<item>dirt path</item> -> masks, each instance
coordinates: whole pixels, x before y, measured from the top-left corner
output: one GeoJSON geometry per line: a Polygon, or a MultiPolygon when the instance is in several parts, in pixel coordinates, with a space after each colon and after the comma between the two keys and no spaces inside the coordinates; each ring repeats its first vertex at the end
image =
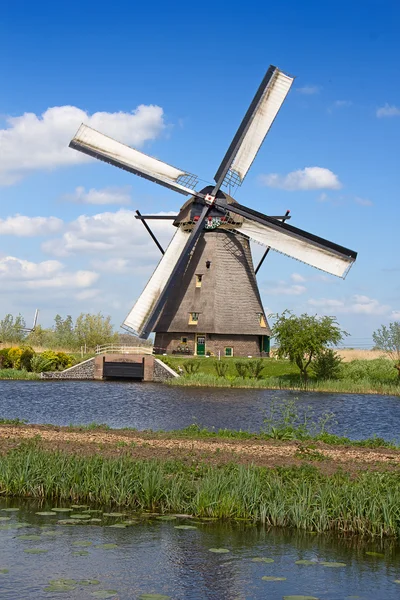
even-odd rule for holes
{"type": "Polygon", "coordinates": [[[22,426],[0,425],[0,452],[5,452],[26,440],[35,438],[46,448],[87,455],[100,454],[106,456],[128,455],[140,459],[156,458],[161,459],[176,459],[193,462],[206,461],[212,464],[225,464],[232,461],[243,464],[252,464],[271,467],[297,465],[311,462],[325,473],[333,472],[339,468],[352,472],[368,469],[391,470],[400,468],[400,451],[383,448],[373,449],[348,446],[331,446],[322,443],[298,442],[284,442],[254,439],[246,440],[215,438],[179,438],[172,435],[122,430],[82,430],[65,427],[30,425],[22,426]]]}

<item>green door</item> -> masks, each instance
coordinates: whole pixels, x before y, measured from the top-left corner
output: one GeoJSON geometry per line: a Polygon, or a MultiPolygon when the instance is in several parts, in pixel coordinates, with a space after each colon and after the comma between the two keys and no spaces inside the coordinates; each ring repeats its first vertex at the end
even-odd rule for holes
{"type": "Polygon", "coordinates": [[[269,354],[270,350],[270,337],[268,336],[262,336],[261,345],[261,351],[269,354]]]}
{"type": "Polygon", "coordinates": [[[197,338],[197,352],[196,352],[198,356],[204,356],[205,354],[205,336],[203,335],[198,335],[197,338]]]}

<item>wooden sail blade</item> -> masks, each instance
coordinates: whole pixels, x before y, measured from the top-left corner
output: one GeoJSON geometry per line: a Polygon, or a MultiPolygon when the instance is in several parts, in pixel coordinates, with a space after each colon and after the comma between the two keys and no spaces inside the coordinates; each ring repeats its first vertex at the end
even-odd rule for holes
{"type": "Polygon", "coordinates": [[[189,233],[178,227],[169,245],[147,284],[134,306],[126,318],[123,324],[137,335],[142,336],[143,332],[143,328],[164,289],[175,266],[184,248],[189,237],[189,233]]]}
{"type": "Polygon", "coordinates": [[[86,125],[82,124],[69,145],[71,148],[135,174],[185,195],[193,195],[193,190],[189,186],[197,184],[197,177],[190,174],[123,144],[97,131],[86,125]]]}
{"type": "Polygon", "coordinates": [[[220,184],[227,180],[240,185],[243,181],[288,93],[293,82],[294,78],[287,75],[277,68],[271,65],[268,70],[224,158],[215,176],[215,181],[220,184]]]}
{"type": "Polygon", "coordinates": [[[252,210],[242,205],[236,204],[231,204],[228,211],[235,212],[243,217],[243,221],[241,225],[234,226],[235,229],[255,241],[274,250],[336,276],[344,278],[355,261],[357,256],[356,252],[297,228],[252,210]]]}

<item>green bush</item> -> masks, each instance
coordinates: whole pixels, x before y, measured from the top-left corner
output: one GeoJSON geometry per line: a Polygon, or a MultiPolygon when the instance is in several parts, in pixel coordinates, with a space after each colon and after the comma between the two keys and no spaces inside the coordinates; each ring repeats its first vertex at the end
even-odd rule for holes
{"type": "Polygon", "coordinates": [[[183,361],[183,367],[187,374],[194,374],[198,372],[200,365],[200,360],[191,359],[183,361]]]}
{"type": "Polygon", "coordinates": [[[21,367],[21,357],[23,353],[22,349],[18,347],[13,347],[8,350],[8,357],[11,363],[11,367],[15,369],[20,369],[21,367]]]}
{"type": "Polygon", "coordinates": [[[30,366],[31,370],[35,373],[47,372],[53,370],[54,362],[50,358],[46,358],[41,354],[37,354],[32,357],[30,366]]]}
{"type": "Polygon", "coordinates": [[[27,347],[22,349],[22,353],[21,355],[20,362],[21,368],[27,371],[31,371],[31,361],[35,353],[33,349],[29,347],[27,347]]]}
{"type": "Polygon", "coordinates": [[[243,361],[235,361],[235,367],[238,374],[238,376],[243,378],[247,377],[249,372],[249,368],[248,366],[249,362],[243,361]]]}
{"type": "Polygon", "coordinates": [[[368,380],[375,383],[383,383],[397,380],[397,374],[396,369],[394,369],[392,361],[382,358],[371,360],[355,360],[349,363],[345,363],[342,365],[343,369],[342,373],[344,378],[354,382],[356,382],[368,380]]]}
{"type": "Polygon", "coordinates": [[[229,366],[228,362],[217,360],[213,362],[213,366],[216,372],[218,377],[226,377],[226,376],[229,366]]]}
{"type": "Polygon", "coordinates": [[[5,369],[10,368],[12,367],[12,363],[8,355],[10,348],[5,348],[0,350],[0,369],[5,369]]]}
{"type": "Polygon", "coordinates": [[[250,376],[256,379],[260,379],[262,376],[262,372],[264,368],[265,364],[263,360],[262,359],[258,359],[256,360],[251,360],[247,362],[247,365],[250,376]]]}
{"type": "Polygon", "coordinates": [[[341,366],[342,358],[333,349],[327,348],[319,353],[312,363],[311,367],[315,377],[319,380],[338,379],[341,373],[341,366]]]}

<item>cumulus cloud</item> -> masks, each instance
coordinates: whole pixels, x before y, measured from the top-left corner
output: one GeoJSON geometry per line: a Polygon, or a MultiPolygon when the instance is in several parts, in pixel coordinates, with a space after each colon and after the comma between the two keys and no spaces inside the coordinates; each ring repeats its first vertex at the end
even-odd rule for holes
{"type": "Polygon", "coordinates": [[[307,85],[302,87],[296,88],[297,92],[303,95],[314,95],[319,93],[321,88],[319,87],[321,86],[313,85],[307,85]]]}
{"type": "Polygon", "coordinates": [[[336,313],[349,314],[376,315],[383,315],[388,313],[390,309],[390,306],[382,304],[377,300],[364,295],[353,295],[350,299],[346,300],[330,299],[325,298],[317,299],[309,299],[307,303],[311,306],[320,308],[324,312],[332,313],[334,310],[336,313]]]}
{"type": "MultiPolygon", "coordinates": [[[[134,259],[135,263],[142,264],[160,257],[160,253],[141,222],[137,219],[134,211],[126,209],[121,209],[115,212],[105,212],[90,216],[82,215],[68,225],[62,237],[50,240],[42,244],[43,251],[54,256],[61,257],[81,253],[107,253],[107,261],[114,259],[134,259]]],[[[160,221],[152,221],[151,227],[155,234],[165,246],[176,230],[168,219],[160,221]]],[[[100,260],[97,255],[95,260],[100,260]]],[[[119,264],[122,269],[122,263],[119,264]]]]}
{"type": "Polygon", "coordinates": [[[395,311],[392,311],[390,316],[392,316],[390,317],[396,320],[400,320],[400,310],[394,310],[395,311]]]}
{"type": "Polygon", "coordinates": [[[81,270],[74,272],[70,272],[66,271],[64,265],[58,261],[52,260],[36,263],[10,256],[0,258],[0,284],[3,290],[9,291],[25,289],[30,290],[48,288],[76,289],[89,288],[98,278],[98,274],[92,271],[87,271],[81,270]]]}
{"type": "Polygon", "coordinates": [[[337,108],[341,108],[348,107],[352,106],[352,101],[348,100],[337,100],[334,102],[334,106],[337,108]]]}
{"type": "Polygon", "coordinates": [[[11,185],[32,170],[53,169],[62,166],[72,165],[93,160],[83,154],[67,147],[82,122],[126,144],[141,147],[147,140],[152,140],[159,136],[165,127],[162,108],[154,105],[141,105],[131,112],[97,112],[92,115],[74,106],[64,106],[48,108],[43,114],[25,113],[18,117],[6,117],[7,129],[0,129],[0,185],[11,185]]]}
{"type": "Polygon", "coordinates": [[[389,105],[387,102],[385,105],[377,109],[376,114],[377,118],[393,117],[400,116],[400,108],[394,105],[389,105]]]}
{"type": "Polygon", "coordinates": [[[128,259],[120,258],[112,258],[104,261],[98,260],[92,260],[91,264],[96,270],[101,271],[107,273],[118,273],[116,274],[127,273],[129,270],[129,266],[132,266],[130,261],[128,259]]]}
{"type": "Polygon", "coordinates": [[[61,230],[63,226],[63,222],[61,219],[54,217],[30,217],[17,214],[0,220],[0,235],[11,235],[21,237],[30,237],[44,235],[53,234],[61,230]]]}
{"type": "Polygon", "coordinates": [[[291,273],[291,279],[296,283],[302,283],[306,281],[306,278],[301,275],[297,273],[293,273],[292,275],[291,273]]]}
{"type": "Polygon", "coordinates": [[[260,176],[261,183],[269,187],[283,189],[291,191],[325,189],[340,189],[342,185],[338,178],[338,176],[328,169],[319,167],[307,167],[303,169],[291,172],[286,175],[281,175],[274,173],[260,176]]]}
{"type": "Polygon", "coordinates": [[[64,195],[63,200],[76,203],[83,204],[99,205],[116,204],[123,205],[130,204],[131,200],[130,195],[130,186],[120,187],[109,187],[101,189],[96,189],[92,188],[86,191],[84,187],[78,186],[73,193],[64,195]]]}
{"type": "Polygon", "coordinates": [[[306,292],[306,287],[301,285],[293,284],[288,284],[282,281],[281,281],[274,287],[268,288],[267,293],[271,295],[290,296],[298,296],[306,292]]]}
{"type": "Polygon", "coordinates": [[[373,202],[368,199],[363,198],[359,197],[355,197],[354,200],[355,203],[360,205],[361,206],[372,206],[373,204],[373,202]]]}

